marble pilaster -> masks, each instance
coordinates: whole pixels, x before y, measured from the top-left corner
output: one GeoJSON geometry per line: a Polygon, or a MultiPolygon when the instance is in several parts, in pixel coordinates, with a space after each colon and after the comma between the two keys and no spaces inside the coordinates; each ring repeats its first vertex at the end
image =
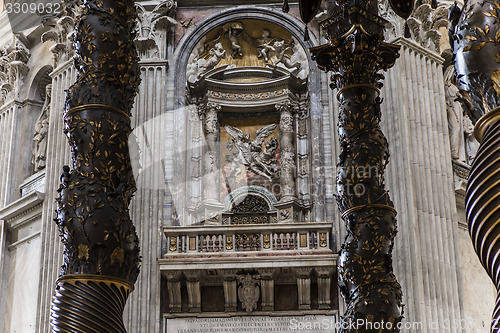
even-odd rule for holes
{"type": "Polygon", "coordinates": [[[295,135],[294,126],[295,128],[294,109],[295,105],[288,101],[283,103],[276,104],[276,109],[279,113],[280,117],[279,125],[280,129],[280,169],[281,173],[280,177],[281,187],[281,194],[282,196],[280,202],[286,202],[294,200],[296,197],[296,165],[295,142],[295,135]]]}
{"type": "MultiPolygon", "coordinates": [[[[382,108],[381,112],[392,116],[383,118],[382,126],[387,135],[391,149],[391,162],[388,166],[386,179],[395,204],[398,209],[398,220],[407,222],[399,224],[398,237],[394,251],[395,273],[400,281],[403,291],[403,302],[410,311],[405,311],[405,322],[442,322],[446,320],[459,322],[462,317],[457,231],[458,227],[449,141],[446,114],[446,105],[443,83],[442,58],[434,53],[405,38],[401,38],[394,41],[402,46],[400,58],[386,76],[382,108]]],[[[451,327],[449,332],[461,332],[457,327],[451,327]]],[[[421,332],[431,332],[425,325],[421,332]]]]}
{"type": "Polygon", "coordinates": [[[311,278],[310,274],[312,269],[307,267],[295,268],[297,276],[298,296],[298,305],[299,309],[303,310],[307,310],[311,309],[311,278]]]}
{"type": "Polygon", "coordinates": [[[187,288],[188,300],[189,312],[201,312],[201,300],[200,277],[200,271],[184,271],[184,275],[186,276],[187,280],[186,284],[187,288]]]}

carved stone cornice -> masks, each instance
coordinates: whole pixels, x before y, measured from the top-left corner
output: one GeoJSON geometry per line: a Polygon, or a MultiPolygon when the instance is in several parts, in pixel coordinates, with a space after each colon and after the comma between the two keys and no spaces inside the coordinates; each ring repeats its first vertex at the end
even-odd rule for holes
{"type": "Polygon", "coordinates": [[[138,27],[138,33],[135,42],[141,59],[166,59],[167,55],[165,53],[166,48],[165,44],[167,40],[166,33],[170,28],[177,24],[177,22],[173,17],[177,8],[177,3],[172,0],[165,0],[167,1],[162,1],[151,11],[147,11],[145,7],[138,3],[134,4],[138,13],[137,25],[138,27]]]}

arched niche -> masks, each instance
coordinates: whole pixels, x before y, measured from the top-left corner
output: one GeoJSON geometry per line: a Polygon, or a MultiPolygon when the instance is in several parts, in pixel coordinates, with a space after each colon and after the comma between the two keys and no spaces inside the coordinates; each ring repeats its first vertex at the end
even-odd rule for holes
{"type": "Polygon", "coordinates": [[[50,105],[51,101],[50,95],[47,95],[47,90],[50,90],[52,80],[50,74],[53,69],[49,64],[40,68],[34,75],[28,90],[28,98],[25,103],[20,120],[20,125],[22,129],[18,139],[19,147],[18,162],[22,171],[19,178],[21,197],[35,190],[42,191],[45,181],[45,169],[47,157],[47,149],[49,122],[51,115],[50,105]]]}
{"type": "Polygon", "coordinates": [[[279,200],[268,209],[275,215],[269,217],[269,221],[280,222],[301,222],[309,219],[312,177],[310,171],[310,132],[309,65],[307,55],[301,43],[288,31],[278,24],[262,20],[245,18],[230,21],[214,27],[203,36],[192,50],[186,68],[186,99],[188,106],[189,117],[186,121],[187,147],[187,175],[189,185],[187,203],[191,224],[206,223],[223,223],[223,202],[232,192],[248,186],[264,188],[279,200]]]}
{"type": "MultiPolygon", "coordinates": [[[[305,25],[292,15],[283,13],[279,10],[273,10],[250,6],[240,6],[217,13],[197,22],[195,26],[188,29],[177,45],[171,61],[169,70],[175,73],[167,83],[171,88],[167,97],[168,107],[172,112],[168,117],[173,131],[171,148],[175,156],[171,167],[167,166],[165,170],[165,180],[171,190],[175,208],[172,219],[181,225],[195,224],[207,219],[207,214],[199,213],[195,218],[193,212],[201,206],[203,187],[195,184],[204,177],[202,167],[203,150],[206,140],[200,136],[200,142],[193,148],[192,141],[193,130],[200,132],[203,128],[194,128],[189,126],[192,117],[197,117],[198,112],[196,104],[189,100],[187,73],[189,72],[189,62],[202,45],[209,41],[201,56],[205,61],[209,58],[210,50],[215,44],[210,44],[210,39],[219,35],[221,27],[241,22],[246,30],[249,23],[254,31],[249,33],[250,37],[257,39],[262,36],[264,28],[271,27],[271,38],[278,37],[287,41],[293,39],[295,48],[302,50],[302,67],[307,73],[307,87],[309,114],[306,127],[302,121],[301,127],[302,133],[298,144],[306,153],[296,156],[297,189],[301,200],[308,205],[313,201],[318,204],[298,219],[312,221],[323,221],[325,213],[324,208],[325,193],[323,163],[323,142],[320,138],[323,130],[321,105],[326,102],[321,100],[320,86],[321,74],[310,57],[308,49],[319,44],[313,33],[309,41],[302,41],[305,25]],[[198,198],[194,203],[192,199],[193,191],[198,198]],[[198,175],[193,183],[193,173],[198,175]]],[[[226,68],[259,67],[263,69],[270,69],[274,66],[286,70],[286,66],[272,61],[268,64],[262,62],[255,49],[250,61],[243,63],[230,58],[233,51],[228,49],[229,54],[225,61],[219,63],[213,69],[226,68]]],[[[230,47],[230,39],[222,35],[222,46],[230,47]]],[[[242,39],[241,43],[244,49],[251,45],[242,39]]],[[[166,219],[171,218],[166,213],[166,219]]],[[[209,215],[215,215],[211,211],[209,215]]]]}

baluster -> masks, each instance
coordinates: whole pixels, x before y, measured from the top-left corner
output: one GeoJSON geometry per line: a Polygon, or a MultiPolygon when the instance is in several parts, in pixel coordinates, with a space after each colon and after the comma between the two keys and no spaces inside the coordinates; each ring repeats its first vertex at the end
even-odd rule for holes
{"type": "Polygon", "coordinates": [[[209,236],[202,236],[203,246],[202,252],[203,250],[203,252],[207,252],[207,237],[209,236]]]}

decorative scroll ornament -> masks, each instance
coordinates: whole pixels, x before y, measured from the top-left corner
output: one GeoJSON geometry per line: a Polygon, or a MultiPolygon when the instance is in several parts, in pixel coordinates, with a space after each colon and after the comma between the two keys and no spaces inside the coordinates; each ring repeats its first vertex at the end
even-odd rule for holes
{"type": "Polygon", "coordinates": [[[234,205],[230,212],[235,213],[258,213],[267,212],[270,208],[266,200],[259,196],[253,195],[247,195],[242,201],[234,205]]]}
{"type": "Polygon", "coordinates": [[[260,283],[259,276],[253,276],[249,274],[241,276],[241,275],[237,276],[240,285],[238,289],[238,297],[241,303],[243,308],[246,312],[250,313],[257,308],[257,303],[260,297],[260,289],[259,287],[260,283]]]}
{"type": "Polygon", "coordinates": [[[122,314],[126,299],[138,276],[140,261],[138,239],[128,209],[135,187],[128,146],[128,137],[131,132],[130,113],[140,80],[137,54],[134,42],[136,13],[133,0],[87,0],[83,2],[82,14],[77,20],[75,33],[77,82],[71,86],[66,100],[65,131],[72,151],[72,169],[64,165],[59,192],[56,222],[64,245],[64,262],[52,304],[51,323],[54,331],[125,333],[122,314]]]}
{"type": "Polygon", "coordinates": [[[20,34],[14,35],[10,45],[0,50],[0,106],[10,100],[20,98],[20,94],[26,77],[29,71],[29,68],[27,64],[31,55],[25,44],[26,40],[24,35],[20,34]]]}
{"type": "Polygon", "coordinates": [[[366,332],[355,327],[357,322],[392,323],[376,332],[398,332],[397,326],[402,319],[402,291],[392,269],[392,249],[397,231],[395,218],[396,212],[384,185],[384,172],[389,156],[388,143],[380,128],[380,100],[378,88],[382,87],[383,75],[379,72],[391,68],[397,59],[399,46],[383,42],[383,27],[386,21],[378,16],[377,1],[355,1],[353,7],[351,1],[337,1],[328,9],[332,16],[321,23],[328,39],[328,44],[311,49],[314,58],[321,69],[333,72],[331,87],[339,89],[338,96],[340,107],[338,128],[341,150],[338,163],[337,188],[337,204],[345,222],[347,236],[340,252],[338,265],[340,290],[347,305],[347,310],[343,318],[343,333],[366,332]]]}
{"type": "MultiPolygon", "coordinates": [[[[466,214],[469,230],[473,245],[480,260],[498,290],[500,290],[500,205],[499,195],[500,191],[500,55],[498,47],[500,40],[500,1],[470,1],[461,9],[455,4],[450,10],[450,43],[453,48],[455,56],[455,67],[459,80],[459,87],[467,100],[471,100],[473,107],[467,110],[471,119],[475,124],[474,133],[480,144],[477,154],[472,164],[469,176],[466,193],[466,214]]],[[[498,294],[492,318],[491,331],[496,333],[500,331],[500,294],[498,294]]]]}
{"type": "Polygon", "coordinates": [[[256,133],[256,139],[250,141],[250,134],[245,134],[239,129],[228,125],[223,128],[231,135],[232,139],[231,143],[228,147],[229,151],[233,149],[233,146],[237,148],[239,152],[237,156],[240,162],[246,166],[251,171],[266,178],[271,181],[276,171],[275,167],[271,163],[274,158],[278,144],[277,139],[273,138],[266,142],[264,150],[262,149],[262,145],[267,137],[268,137],[273,133],[277,126],[277,124],[271,124],[258,129],[256,133]]]}
{"type": "Polygon", "coordinates": [[[138,24],[138,34],[135,41],[140,57],[146,59],[165,59],[164,48],[161,47],[166,39],[165,31],[177,24],[176,20],[172,18],[177,7],[177,3],[172,0],[161,1],[150,13],[141,4],[137,3],[135,5],[138,15],[137,26],[138,24]]]}
{"type": "Polygon", "coordinates": [[[78,0],[74,1],[64,0],[64,10],[62,16],[56,20],[49,20],[43,24],[52,28],[43,34],[42,33],[41,40],[44,43],[50,41],[56,42],[51,46],[50,50],[54,55],[54,68],[56,68],[60,65],[71,59],[74,54],[73,42],[74,36],[74,28],[76,19],[81,12],[83,0],[78,0]]]}

